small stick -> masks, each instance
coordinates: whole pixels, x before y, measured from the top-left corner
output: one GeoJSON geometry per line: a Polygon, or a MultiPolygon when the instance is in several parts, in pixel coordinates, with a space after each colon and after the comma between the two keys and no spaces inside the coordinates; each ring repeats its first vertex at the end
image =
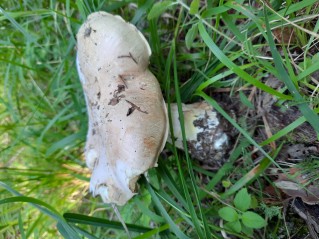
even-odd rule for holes
{"type": "Polygon", "coordinates": [[[131,53],[130,51],[129,54],[130,55],[126,55],[118,56],[118,58],[131,58],[137,65],[138,63],[136,59],[135,59],[131,53]]]}

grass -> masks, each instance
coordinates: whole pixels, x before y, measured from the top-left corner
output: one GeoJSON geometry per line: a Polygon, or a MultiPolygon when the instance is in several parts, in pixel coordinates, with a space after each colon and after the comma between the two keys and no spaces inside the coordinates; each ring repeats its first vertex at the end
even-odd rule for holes
{"type": "MultiPolygon", "coordinates": [[[[303,236],[308,226],[298,232],[286,226],[281,213],[268,217],[274,208],[283,208],[281,194],[269,195],[265,188],[275,179],[267,172],[274,168],[285,171],[284,166],[276,159],[291,132],[307,121],[318,135],[318,78],[313,74],[319,71],[318,34],[318,4],[316,0],[302,1],[291,0],[281,4],[277,1],[270,1],[272,5],[262,1],[184,1],[180,0],[158,2],[153,0],[127,1],[58,1],[8,1],[0,4],[0,81],[0,238],[127,238],[127,234],[115,216],[111,206],[102,204],[100,198],[93,198],[88,191],[90,173],[86,166],[82,155],[87,129],[87,121],[84,97],[75,66],[76,44],[76,32],[89,13],[101,10],[120,15],[138,27],[147,38],[152,49],[150,69],[158,77],[166,103],[177,102],[181,120],[183,116],[180,104],[204,100],[213,106],[237,131],[227,163],[215,171],[207,169],[188,154],[179,150],[172,144],[166,144],[165,154],[161,155],[158,168],[149,171],[150,180],[140,179],[140,194],[134,197],[126,206],[118,208],[132,238],[223,238],[226,234],[241,238],[271,238],[286,237],[294,233],[303,236]],[[224,204],[229,205],[240,188],[247,188],[255,203],[254,211],[268,220],[267,226],[250,233],[221,228],[221,218],[218,213],[224,204]],[[277,105],[295,105],[301,113],[300,117],[279,130],[261,140],[256,137],[256,128],[267,129],[264,121],[258,121],[258,126],[251,126],[247,114],[257,111],[258,104],[257,97],[265,93],[277,100],[277,105]],[[215,99],[220,95],[236,97],[242,114],[235,120],[224,105],[215,99]],[[277,89],[265,83],[269,76],[274,76],[283,83],[283,87],[277,89]],[[283,33],[292,28],[295,32],[285,40],[283,33]],[[278,203],[266,203],[275,198],[278,203]],[[255,159],[257,151],[260,161],[255,159]]],[[[317,168],[304,166],[310,171],[317,168]]],[[[187,148],[184,131],[184,147],[187,148]]]]}

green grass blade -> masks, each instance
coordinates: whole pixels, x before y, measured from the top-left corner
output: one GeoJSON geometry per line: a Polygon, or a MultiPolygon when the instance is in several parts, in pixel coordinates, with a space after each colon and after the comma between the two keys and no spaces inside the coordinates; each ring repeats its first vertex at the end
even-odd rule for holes
{"type": "MultiPolygon", "coordinates": [[[[273,142],[278,139],[286,135],[291,132],[295,129],[300,126],[304,123],[306,122],[306,118],[303,116],[297,119],[293,122],[288,125],[266,140],[259,144],[262,146],[268,145],[269,143],[273,142]]],[[[319,108],[316,108],[315,110],[314,108],[314,112],[318,114],[319,112],[319,108]]]]}
{"type": "MultiPolygon", "coordinates": [[[[181,98],[179,90],[179,80],[177,74],[177,68],[175,52],[175,42],[173,42],[173,59],[174,81],[174,85],[177,103],[178,109],[178,113],[180,122],[183,141],[183,146],[185,150],[185,154],[187,163],[188,175],[189,173],[192,192],[194,193],[195,205],[197,205],[199,213],[199,217],[202,221],[204,230],[202,230],[201,223],[199,220],[191,198],[183,174],[181,173],[181,180],[188,205],[188,208],[195,227],[199,237],[202,238],[211,238],[210,231],[205,216],[202,211],[201,204],[198,195],[198,188],[196,182],[192,165],[188,152],[186,140],[185,128],[184,123],[184,117],[183,115],[181,98]]],[[[178,171],[182,172],[182,170],[178,171]]]]}
{"type": "Polygon", "coordinates": [[[15,28],[23,34],[28,42],[35,43],[38,45],[36,42],[36,41],[35,37],[30,34],[12,17],[11,17],[10,13],[6,12],[0,5],[0,13],[2,13],[4,17],[10,21],[15,28]]]}
{"type": "Polygon", "coordinates": [[[25,231],[23,227],[23,222],[22,217],[20,212],[19,211],[19,216],[18,220],[19,230],[21,235],[21,239],[25,239],[27,238],[26,235],[25,231]]]}
{"type": "Polygon", "coordinates": [[[90,239],[99,239],[99,238],[95,236],[83,229],[77,226],[74,226],[75,230],[80,234],[84,236],[85,238],[90,239]]]}
{"type": "Polygon", "coordinates": [[[69,226],[59,214],[56,210],[49,205],[45,203],[40,200],[34,198],[22,196],[17,196],[13,197],[7,198],[0,200],[0,205],[3,204],[19,202],[25,202],[29,203],[34,206],[47,215],[54,219],[58,222],[58,228],[59,232],[63,235],[68,235],[67,239],[68,238],[73,239],[80,239],[80,238],[73,228],[69,226]]]}
{"type": "Polygon", "coordinates": [[[72,238],[76,239],[80,239],[80,238],[73,228],[72,228],[56,210],[48,204],[40,200],[33,198],[24,196],[6,184],[0,181],[0,186],[1,186],[13,194],[18,195],[18,196],[7,198],[0,200],[0,205],[3,204],[18,202],[25,202],[29,203],[33,206],[38,209],[45,214],[49,216],[61,224],[61,228],[62,226],[72,238]]]}
{"type": "MultiPolygon", "coordinates": [[[[247,186],[247,184],[252,182],[255,179],[261,175],[272,163],[267,157],[263,158],[259,164],[252,169],[246,174],[243,177],[236,181],[237,182],[224,193],[220,195],[222,199],[223,198],[227,198],[231,195],[235,193],[240,189],[246,186],[247,186]]],[[[274,156],[272,157],[276,158],[277,155],[280,151],[281,147],[278,147],[274,153],[273,152],[274,156]]]]}
{"type": "Polygon", "coordinates": [[[261,143],[259,144],[262,146],[268,145],[269,144],[282,137],[287,135],[287,134],[295,129],[305,122],[307,122],[306,121],[305,117],[301,117],[299,118],[293,122],[277,132],[269,138],[261,143]]]}
{"type": "Polygon", "coordinates": [[[60,118],[74,105],[71,104],[67,106],[63,109],[50,120],[47,125],[42,131],[40,137],[39,137],[38,141],[39,145],[43,139],[44,136],[51,127],[53,127],[60,118]]]}
{"type": "Polygon", "coordinates": [[[53,143],[47,150],[46,155],[48,157],[57,151],[64,148],[68,145],[75,145],[77,141],[84,138],[86,134],[86,133],[83,129],[82,133],[81,131],[68,136],[62,139],[57,142],[53,143]]]}
{"type": "Polygon", "coordinates": [[[230,17],[232,16],[226,13],[224,13],[223,12],[222,17],[223,20],[230,30],[234,35],[234,36],[238,38],[239,41],[243,42],[245,41],[245,37],[243,33],[240,32],[240,31],[235,24],[232,18],[230,17]]]}
{"type": "Polygon", "coordinates": [[[208,18],[215,15],[221,14],[228,11],[229,9],[228,7],[222,6],[217,6],[219,7],[215,7],[209,8],[203,11],[201,15],[202,18],[208,18]]]}
{"type": "MultiPolygon", "coordinates": [[[[216,75],[215,75],[211,78],[201,84],[200,85],[197,89],[197,91],[201,91],[208,87],[212,84],[234,73],[233,72],[232,70],[228,70],[223,72],[222,72],[216,75]]],[[[255,63],[248,63],[250,64],[240,65],[239,68],[241,68],[243,70],[251,67],[255,65],[255,63]]]]}
{"type": "MultiPolygon", "coordinates": [[[[66,221],[73,223],[77,223],[81,224],[90,225],[98,227],[108,228],[111,229],[124,230],[123,226],[120,222],[112,221],[106,219],[88,216],[79,214],[71,213],[66,213],[62,216],[64,217],[66,221]]],[[[151,230],[151,228],[148,228],[132,224],[126,224],[127,228],[131,231],[142,233],[147,232],[151,230]]]]}
{"type": "Polygon", "coordinates": [[[164,207],[161,203],[155,192],[150,184],[145,180],[146,186],[152,197],[154,203],[157,208],[158,208],[162,215],[166,220],[170,227],[170,229],[178,238],[183,239],[189,239],[177,226],[175,222],[171,219],[170,215],[169,215],[164,207]]]}
{"type": "Polygon", "coordinates": [[[155,192],[157,196],[165,202],[171,207],[178,213],[179,213],[182,218],[191,226],[194,227],[194,225],[190,219],[192,219],[191,218],[188,212],[184,212],[186,211],[177,204],[179,203],[176,203],[172,197],[171,197],[166,193],[162,190],[155,192]]]}
{"type": "MultiPolygon", "coordinates": [[[[169,224],[164,224],[166,225],[163,225],[148,232],[144,233],[143,234],[136,237],[133,238],[135,239],[145,239],[152,238],[159,234],[161,232],[165,231],[169,229],[169,224]]],[[[178,220],[180,221],[176,221],[176,223],[179,223],[183,220],[178,220]]]]}
{"type": "MultiPolygon", "coordinates": [[[[297,79],[300,80],[301,80],[306,77],[319,70],[319,64],[313,64],[311,65],[305,69],[299,74],[298,73],[297,79]]],[[[319,21],[318,22],[319,24],[319,21]]]]}
{"type": "Polygon", "coordinates": [[[239,125],[220,107],[216,101],[211,98],[206,94],[203,92],[198,92],[195,94],[201,97],[214,107],[214,109],[218,111],[221,115],[235,127],[247,140],[257,148],[259,149],[259,151],[275,165],[279,168],[281,168],[274,160],[251,136],[239,125]]]}
{"type": "MultiPolygon", "coordinates": [[[[225,175],[226,175],[234,168],[233,164],[238,158],[242,153],[243,150],[250,145],[249,141],[245,140],[241,140],[240,144],[238,146],[231,154],[228,162],[225,163],[218,171],[212,179],[205,187],[206,190],[209,191],[213,189],[222,179],[225,175]]],[[[206,193],[203,191],[201,191],[200,194],[200,199],[202,199],[205,197],[206,193]]]]}
{"type": "Polygon", "coordinates": [[[134,197],[133,199],[136,204],[141,211],[143,215],[146,215],[152,219],[152,221],[156,222],[157,223],[161,223],[165,222],[165,219],[159,215],[150,210],[138,197],[134,197]]]}
{"type": "MultiPolygon", "coordinates": [[[[293,80],[288,74],[284,66],[280,55],[276,48],[275,42],[274,42],[267,16],[266,8],[264,6],[264,11],[265,21],[267,32],[267,38],[276,68],[280,77],[280,81],[281,79],[285,84],[292,95],[297,104],[297,106],[301,112],[318,134],[319,132],[319,118],[317,114],[315,114],[313,110],[309,108],[308,104],[307,103],[303,103],[304,99],[301,95],[298,88],[297,87],[294,83],[293,80]]],[[[288,64],[290,63],[285,63],[288,64]]]]}
{"type": "Polygon", "coordinates": [[[57,228],[61,235],[66,239],[72,239],[73,237],[73,235],[69,234],[69,232],[59,221],[57,224],[57,228]]]}
{"type": "Polygon", "coordinates": [[[205,43],[209,48],[214,55],[224,64],[231,70],[240,77],[244,80],[260,89],[281,99],[285,99],[288,100],[292,99],[292,97],[278,92],[270,87],[257,80],[250,75],[244,71],[229,59],[217,46],[210,37],[205,29],[204,25],[200,22],[199,23],[199,31],[202,38],[205,43]]]}
{"type": "Polygon", "coordinates": [[[158,168],[161,175],[165,183],[168,187],[172,193],[178,200],[182,205],[183,207],[187,209],[187,202],[180,193],[178,187],[175,182],[172,178],[173,177],[169,174],[169,170],[161,163],[160,165],[159,163],[159,168],[158,168]]]}
{"type": "Polygon", "coordinates": [[[43,208],[47,208],[48,210],[44,210],[42,211],[49,212],[49,215],[55,218],[53,219],[60,220],[59,214],[54,208],[47,204],[37,199],[29,197],[21,196],[17,196],[13,197],[7,198],[0,200],[0,205],[2,204],[18,202],[26,202],[41,206],[43,208]]]}

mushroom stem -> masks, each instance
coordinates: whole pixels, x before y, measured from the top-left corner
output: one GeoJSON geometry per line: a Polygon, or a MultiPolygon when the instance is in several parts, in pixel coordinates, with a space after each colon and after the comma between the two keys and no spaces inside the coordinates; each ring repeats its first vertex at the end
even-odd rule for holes
{"type": "MultiPolygon", "coordinates": [[[[182,104],[182,109],[184,117],[184,125],[187,145],[189,153],[195,158],[207,164],[221,164],[226,160],[225,158],[229,145],[229,136],[226,134],[228,125],[223,118],[219,116],[219,114],[212,106],[205,102],[197,102],[199,103],[187,104],[182,104]]],[[[184,150],[182,133],[177,104],[174,103],[170,105],[172,121],[172,125],[175,142],[175,146],[180,149],[184,150]]],[[[172,136],[169,134],[168,142],[172,143],[172,136]]]]}

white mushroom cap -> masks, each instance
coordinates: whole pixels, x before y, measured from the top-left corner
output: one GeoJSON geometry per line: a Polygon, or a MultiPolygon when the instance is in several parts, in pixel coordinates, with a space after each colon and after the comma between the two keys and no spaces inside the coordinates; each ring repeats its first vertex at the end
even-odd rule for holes
{"type": "Polygon", "coordinates": [[[158,157],[164,146],[167,138],[168,128],[166,109],[159,84],[154,76],[147,68],[151,51],[147,42],[141,33],[132,25],[124,21],[121,17],[102,12],[98,12],[90,15],[87,20],[81,27],[77,35],[78,44],[77,65],[86,101],[89,119],[89,128],[87,137],[85,153],[87,164],[92,170],[90,188],[94,195],[100,195],[105,203],[125,204],[136,192],[136,182],[141,174],[145,173],[148,169],[156,166],[158,157]]]}

